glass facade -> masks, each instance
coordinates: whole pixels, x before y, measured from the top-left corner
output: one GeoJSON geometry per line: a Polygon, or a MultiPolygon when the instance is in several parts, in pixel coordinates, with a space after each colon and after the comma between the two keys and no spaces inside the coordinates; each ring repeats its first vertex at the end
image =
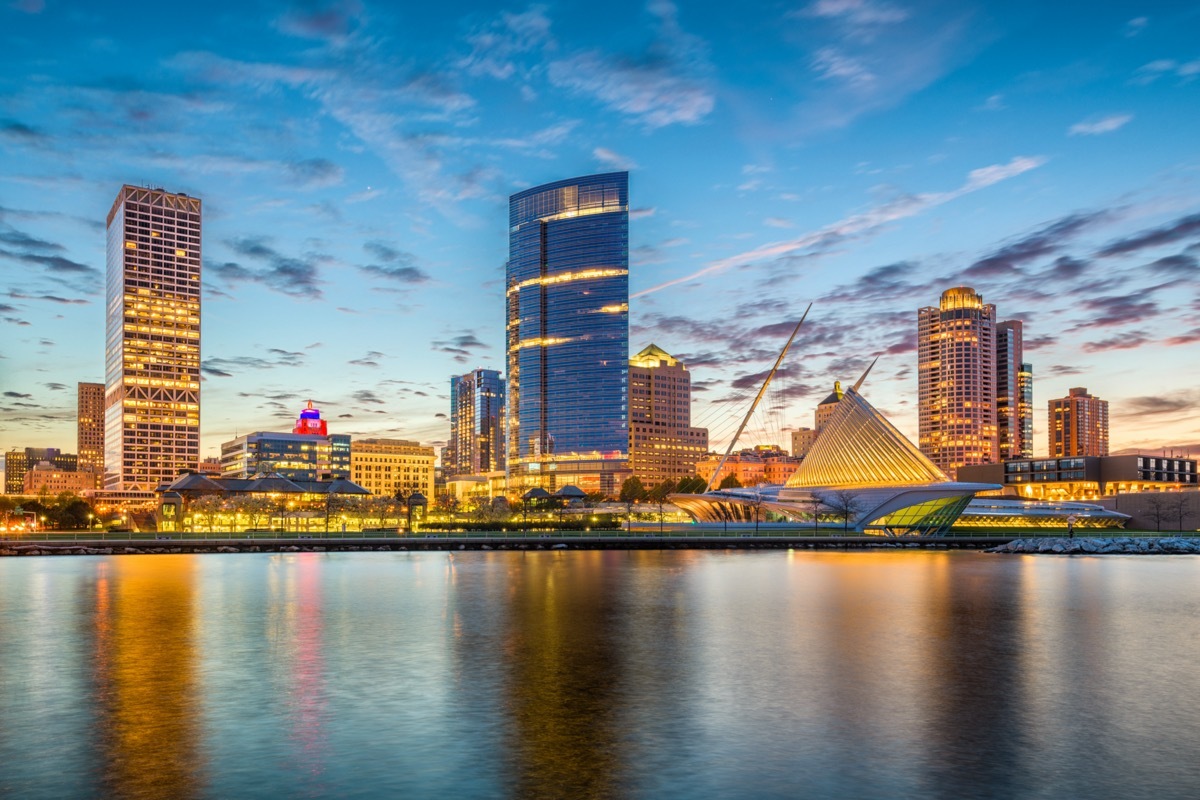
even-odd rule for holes
{"type": "Polygon", "coordinates": [[[570,179],[529,189],[510,197],[510,250],[506,273],[506,344],[508,377],[506,433],[510,485],[554,488],[572,483],[585,490],[615,494],[627,472],[628,440],[628,174],[621,172],[570,179]]]}
{"type": "Polygon", "coordinates": [[[329,478],[349,478],[351,469],[351,437],[345,434],[322,435],[256,432],[222,444],[222,478],[250,478],[259,473],[276,473],[290,480],[317,481],[329,478]]]}
{"type": "Polygon", "coordinates": [[[504,443],[504,409],[505,387],[499,372],[495,370],[477,369],[468,374],[452,377],[450,391],[451,413],[451,435],[442,461],[447,475],[475,475],[504,469],[505,462],[504,443]]]}

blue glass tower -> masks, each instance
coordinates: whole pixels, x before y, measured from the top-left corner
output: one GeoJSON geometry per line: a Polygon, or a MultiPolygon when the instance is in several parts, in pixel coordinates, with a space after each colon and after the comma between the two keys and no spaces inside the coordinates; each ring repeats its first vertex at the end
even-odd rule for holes
{"type": "Polygon", "coordinates": [[[618,172],[559,181],[519,192],[510,197],[510,250],[506,273],[507,329],[507,467],[510,487],[540,486],[552,491],[566,484],[614,495],[628,474],[628,173],[618,172]]]}

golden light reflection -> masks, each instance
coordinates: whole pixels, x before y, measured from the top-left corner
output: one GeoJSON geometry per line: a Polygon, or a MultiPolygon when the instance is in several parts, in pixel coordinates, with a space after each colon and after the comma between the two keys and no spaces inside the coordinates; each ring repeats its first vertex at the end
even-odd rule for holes
{"type": "Polygon", "coordinates": [[[122,556],[99,564],[95,593],[94,677],[99,710],[97,739],[104,742],[103,793],[111,796],[187,798],[200,795],[203,769],[199,752],[194,593],[195,555],[157,555],[153,556],[122,556]]]}

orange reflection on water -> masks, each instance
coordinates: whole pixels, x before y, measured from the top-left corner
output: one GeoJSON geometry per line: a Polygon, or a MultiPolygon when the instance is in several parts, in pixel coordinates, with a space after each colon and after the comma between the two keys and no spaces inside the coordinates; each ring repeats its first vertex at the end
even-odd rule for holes
{"type": "Polygon", "coordinates": [[[99,739],[104,742],[103,792],[114,796],[187,798],[200,794],[201,774],[197,699],[194,591],[195,555],[157,555],[153,556],[122,556],[99,563],[95,600],[94,673],[97,696],[99,739]]]}

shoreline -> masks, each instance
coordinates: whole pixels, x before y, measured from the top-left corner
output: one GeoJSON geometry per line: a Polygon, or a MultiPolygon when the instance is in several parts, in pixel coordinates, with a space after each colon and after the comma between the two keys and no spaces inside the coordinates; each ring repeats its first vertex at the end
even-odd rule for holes
{"type": "Polygon", "coordinates": [[[889,538],[871,535],[803,536],[779,533],[696,536],[640,533],[602,536],[588,536],[542,533],[523,536],[470,536],[441,534],[422,536],[275,538],[210,538],[46,539],[0,539],[0,557],[86,555],[131,555],[221,553],[377,552],[619,550],[782,550],[794,549],[843,551],[918,550],[974,550],[1000,554],[1035,555],[1100,555],[1119,554],[1152,555],[1200,554],[1200,539],[1175,536],[1092,538],[988,536],[954,536],[918,538],[889,538]]]}

